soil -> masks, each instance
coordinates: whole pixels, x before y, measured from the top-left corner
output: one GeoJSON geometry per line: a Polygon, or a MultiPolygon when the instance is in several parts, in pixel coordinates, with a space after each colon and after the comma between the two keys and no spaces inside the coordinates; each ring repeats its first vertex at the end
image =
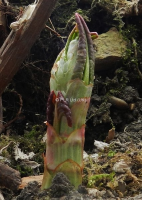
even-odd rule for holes
{"type": "MultiPolygon", "coordinates": [[[[48,190],[40,191],[40,185],[36,181],[29,183],[25,188],[14,193],[6,188],[0,188],[5,200],[58,200],[89,200],[102,199],[117,200],[121,199],[126,200],[138,200],[142,199],[142,92],[141,88],[142,84],[142,80],[137,69],[141,72],[142,68],[142,43],[141,39],[142,34],[139,30],[140,24],[140,16],[135,17],[123,18],[124,26],[120,31],[129,43],[128,50],[120,63],[106,71],[100,71],[95,74],[94,87],[89,110],[87,115],[86,126],[85,146],[84,150],[89,155],[89,159],[84,160],[83,185],[76,190],[62,173],[57,174],[53,181],[51,188],[48,190]],[[94,145],[94,140],[106,142],[109,146],[101,150],[94,145]],[[132,42],[132,37],[134,37],[137,43],[137,58],[134,53],[135,48],[132,42]],[[125,107],[121,100],[125,101],[128,106],[125,107]],[[112,133],[111,129],[116,130],[112,133]],[[97,159],[93,158],[97,155],[97,159]]],[[[96,31],[100,34],[107,31],[113,26],[119,27],[122,21],[114,20],[113,14],[108,13],[103,9],[85,1],[59,0],[56,7],[51,16],[51,19],[57,31],[62,37],[58,37],[47,30],[43,30],[40,37],[32,49],[30,54],[22,65],[19,71],[3,94],[3,111],[5,124],[15,117],[19,109],[19,97],[15,94],[20,94],[23,101],[22,113],[7,127],[3,131],[0,136],[0,150],[7,145],[9,146],[0,154],[0,162],[3,162],[20,171],[22,177],[33,175],[38,175],[43,173],[43,163],[42,154],[45,150],[45,145],[42,140],[46,132],[46,125],[43,123],[46,119],[46,104],[49,93],[49,85],[50,71],[57,56],[64,46],[68,35],[74,25],[74,12],[79,12],[85,19],[90,31],[96,31]],[[39,166],[32,168],[23,161],[19,160],[15,160],[14,148],[15,143],[19,143],[19,148],[26,154],[33,151],[35,155],[32,160],[39,166]]],[[[31,3],[31,1],[20,1],[19,6],[31,3]]],[[[8,15],[8,23],[13,20],[13,16],[8,15]]],[[[17,2],[13,0],[9,2],[14,7],[17,2]]],[[[47,25],[52,25],[48,21],[47,25]]]]}

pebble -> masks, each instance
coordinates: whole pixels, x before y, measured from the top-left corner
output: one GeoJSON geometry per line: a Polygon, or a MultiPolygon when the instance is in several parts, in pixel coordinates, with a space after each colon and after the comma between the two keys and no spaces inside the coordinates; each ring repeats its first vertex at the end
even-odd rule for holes
{"type": "Polygon", "coordinates": [[[125,173],[128,169],[130,171],[131,170],[129,165],[128,167],[128,165],[122,158],[120,161],[115,163],[112,169],[116,172],[121,173],[125,173]]]}

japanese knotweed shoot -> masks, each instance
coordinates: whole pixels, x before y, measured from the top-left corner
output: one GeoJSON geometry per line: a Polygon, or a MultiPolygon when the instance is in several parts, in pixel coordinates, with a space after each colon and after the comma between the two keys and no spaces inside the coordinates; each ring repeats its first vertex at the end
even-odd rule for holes
{"type": "Polygon", "coordinates": [[[46,189],[50,187],[53,177],[59,172],[63,172],[69,179],[73,185],[77,188],[82,182],[83,158],[84,139],[85,129],[85,122],[88,109],[93,86],[94,78],[94,70],[95,54],[92,41],[92,36],[95,38],[99,35],[95,32],[91,35],[85,22],[81,16],[76,13],[75,16],[77,24],[76,25],[70,34],[65,47],[58,56],[51,71],[50,86],[51,92],[47,104],[47,130],[46,153],[44,157],[44,175],[42,185],[42,189],[46,189]]]}

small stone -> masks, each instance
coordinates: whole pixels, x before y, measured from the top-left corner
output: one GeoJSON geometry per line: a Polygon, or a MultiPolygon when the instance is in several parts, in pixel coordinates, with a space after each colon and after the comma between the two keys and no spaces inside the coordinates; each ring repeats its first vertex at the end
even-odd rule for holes
{"type": "Polygon", "coordinates": [[[130,166],[128,166],[128,165],[122,158],[119,162],[115,163],[112,169],[116,172],[121,173],[125,173],[127,170],[131,171],[130,166]]]}
{"type": "Polygon", "coordinates": [[[78,188],[78,192],[82,194],[88,194],[88,192],[86,188],[85,187],[85,186],[80,185],[78,188]]]}
{"type": "Polygon", "coordinates": [[[118,190],[122,193],[124,193],[126,190],[126,183],[122,181],[119,181],[118,184],[118,190]]]}
{"type": "Polygon", "coordinates": [[[67,200],[67,196],[64,196],[59,199],[61,200],[67,200]]]}
{"type": "Polygon", "coordinates": [[[94,40],[94,44],[95,44],[97,50],[96,52],[95,69],[96,71],[105,70],[109,68],[114,68],[114,65],[116,65],[116,63],[120,61],[123,55],[122,51],[126,51],[127,47],[127,45],[126,41],[125,41],[120,33],[121,32],[118,32],[116,28],[111,28],[108,32],[101,34],[100,34],[98,38],[94,40]]]}
{"type": "Polygon", "coordinates": [[[89,156],[84,150],[83,152],[83,159],[84,161],[88,161],[89,156]]]}
{"type": "Polygon", "coordinates": [[[111,191],[109,190],[107,190],[105,195],[109,197],[113,197],[111,198],[115,197],[111,191]]]}
{"type": "Polygon", "coordinates": [[[35,197],[36,197],[40,189],[40,187],[38,183],[39,182],[34,181],[33,182],[29,182],[27,186],[25,187],[17,198],[16,200],[31,200],[35,197]]]}
{"type": "Polygon", "coordinates": [[[88,192],[88,194],[94,196],[92,197],[97,197],[101,196],[101,195],[100,191],[94,188],[87,188],[88,192]]]}
{"type": "Polygon", "coordinates": [[[108,145],[107,143],[95,140],[94,142],[94,146],[99,150],[104,150],[104,148],[109,147],[109,143],[108,145]]]}

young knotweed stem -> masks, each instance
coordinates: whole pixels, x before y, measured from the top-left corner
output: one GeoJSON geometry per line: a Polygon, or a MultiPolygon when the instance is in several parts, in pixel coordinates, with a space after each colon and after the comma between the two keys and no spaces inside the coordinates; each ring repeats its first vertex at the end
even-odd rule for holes
{"type": "MultiPolygon", "coordinates": [[[[46,154],[44,158],[44,175],[42,185],[42,189],[46,189],[50,187],[53,177],[59,172],[63,172],[69,179],[72,184],[77,188],[82,182],[83,158],[83,153],[85,134],[85,123],[87,112],[89,105],[93,86],[94,74],[94,52],[93,45],[90,33],[84,20],[80,15],[76,13],[75,17],[77,24],[71,33],[69,37],[66,45],[57,58],[53,67],[51,71],[50,86],[51,93],[48,100],[47,107],[47,126],[48,124],[47,133],[46,150],[46,154]]],[[[93,37],[97,37],[97,35],[94,31],[93,37]]]]}

